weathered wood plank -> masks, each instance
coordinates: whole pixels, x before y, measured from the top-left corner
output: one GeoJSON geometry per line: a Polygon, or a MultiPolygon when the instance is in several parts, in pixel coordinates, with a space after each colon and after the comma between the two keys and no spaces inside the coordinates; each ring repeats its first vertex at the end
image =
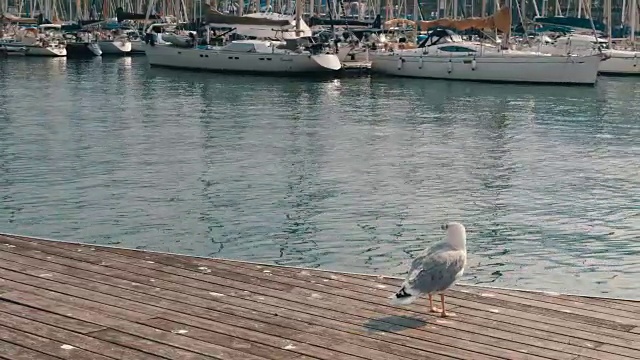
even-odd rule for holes
{"type": "Polygon", "coordinates": [[[55,341],[42,337],[23,332],[7,327],[0,325],[0,340],[8,342],[36,351],[63,359],[76,360],[110,360],[107,357],[78,348],[71,346],[64,342],[55,341]]]}
{"type": "Polygon", "coordinates": [[[220,259],[210,259],[26,238],[0,238],[0,268],[0,288],[9,291],[0,296],[12,302],[0,301],[0,315],[10,314],[4,322],[0,318],[0,330],[4,327],[53,342],[62,340],[46,325],[56,317],[68,320],[59,328],[75,328],[68,341],[78,345],[82,335],[93,340],[77,348],[110,357],[108,352],[93,350],[105,345],[129,349],[143,355],[168,359],[219,359],[242,358],[300,360],[325,359],[437,359],[494,360],[498,359],[619,360],[640,359],[640,317],[634,302],[545,294],[512,290],[458,286],[448,292],[447,301],[459,317],[442,319],[429,312],[423,300],[407,307],[390,307],[387,299],[402,279],[261,265],[220,259]],[[40,311],[30,317],[25,310],[14,314],[11,310],[17,307],[40,311]],[[138,313],[138,317],[125,317],[126,312],[138,313]]]}
{"type": "Polygon", "coordinates": [[[48,355],[11,343],[0,340],[0,359],[13,360],[60,360],[60,358],[48,355]]]}
{"type": "MultiPolygon", "coordinates": [[[[138,290],[145,291],[148,293],[153,293],[154,297],[146,301],[154,301],[163,296],[170,299],[180,299],[185,302],[185,295],[177,292],[173,292],[165,294],[153,290],[157,290],[160,288],[153,288],[138,283],[136,286],[138,290]]],[[[191,297],[190,300],[196,299],[199,306],[207,306],[211,309],[215,309],[220,310],[220,304],[214,302],[210,300],[206,300],[191,297]]],[[[265,320],[265,316],[271,317],[273,312],[281,312],[280,308],[275,307],[272,309],[266,309],[264,314],[257,319],[265,320]]],[[[185,311],[198,312],[202,312],[203,309],[200,310],[196,308],[192,309],[179,304],[171,308],[176,309],[182,309],[185,311]]],[[[115,276],[122,275],[120,274],[111,273],[111,276],[100,279],[102,281],[115,281],[115,276]]],[[[210,299],[211,297],[210,292],[200,291],[195,293],[197,294],[210,299]]],[[[240,311],[236,310],[235,313],[241,314],[245,317],[248,309],[239,308],[240,311]]],[[[349,334],[343,333],[335,335],[334,339],[342,339],[349,334]]],[[[189,292],[190,288],[175,284],[177,288],[189,292]]],[[[155,304],[162,307],[168,307],[167,302],[157,303],[155,304]]],[[[54,280],[59,278],[58,274],[51,272],[53,276],[49,278],[54,280]]],[[[311,327],[313,323],[318,323],[318,319],[310,319],[311,324],[306,325],[311,327]]],[[[353,343],[357,344],[363,342],[362,338],[353,340],[353,343]]],[[[232,324],[238,325],[238,319],[230,319],[232,324]]],[[[256,305],[249,302],[245,305],[256,308],[256,305]]],[[[322,334],[327,333],[327,328],[318,332],[322,334]]],[[[153,285],[162,286],[162,282],[158,281],[153,285]]],[[[139,301],[145,301],[140,298],[141,294],[135,299],[139,301]]],[[[125,281],[126,285],[135,282],[125,281]]],[[[98,279],[91,277],[88,278],[92,280],[98,280],[98,279]]],[[[298,318],[301,314],[293,314],[298,318]]],[[[95,269],[99,270],[104,269],[101,267],[95,269]]],[[[77,285],[82,286],[82,281],[77,285]]],[[[211,315],[213,313],[209,312],[207,314],[211,315]]],[[[131,279],[136,280],[140,281],[140,279],[131,279]]],[[[174,314],[171,315],[173,319],[174,314]]],[[[85,272],[89,274],[93,273],[85,272]]]]}
{"type": "Polygon", "coordinates": [[[215,360],[220,358],[212,357],[184,350],[183,349],[160,343],[155,342],[144,338],[117,331],[112,329],[107,329],[105,330],[101,330],[91,334],[91,336],[104,341],[114,343],[126,347],[133,348],[156,355],[164,359],[177,360],[215,360]]]}
{"type": "MultiPolygon", "coordinates": [[[[563,312],[556,307],[552,309],[543,304],[525,300],[526,304],[513,299],[513,297],[508,299],[514,301],[507,301],[494,297],[486,297],[475,294],[473,289],[478,287],[469,286],[463,288],[459,287],[448,291],[448,302],[455,305],[460,305],[456,300],[460,299],[473,301],[477,302],[520,311],[562,320],[570,322],[577,323],[578,328],[584,325],[593,325],[602,331],[609,329],[627,332],[634,327],[635,320],[622,323],[606,319],[602,316],[592,317],[585,312],[580,314],[563,312]]],[[[401,281],[397,279],[382,277],[372,277],[369,279],[365,279],[361,276],[351,274],[333,275],[324,274],[318,276],[331,276],[339,281],[350,284],[357,284],[374,287],[378,284],[383,284],[393,286],[398,286],[401,281]]],[[[489,292],[493,289],[484,289],[480,288],[482,292],[489,292]]],[[[626,321],[623,319],[617,319],[621,321],[626,321]]],[[[550,306],[554,307],[552,303],[550,306]]]]}
{"type": "MultiPolygon", "coordinates": [[[[539,354],[543,356],[553,356],[560,359],[569,359],[575,357],[568,353],[554,353],[547,349],[542,349],[535,346],[530,346],[527,344],[517,344],[524,352],[529,352],[533,354],[539,354]]],[[[482,334],[485,330],[478,326],[476,334],[467,336],[466,334],[457,334],[457,338],[465,340],[474,340],[474,338],[478,338],[486,340],[482,334]]],[[[494,339],[493,342],[507,346],[509,341],[513,341],[513,337],[511,334],[504,332],[498,332],[508,342],[502,342],[504,341],[494,339]]],[[[154,257],[155,260],[163,262],[165,260],[160,256],[158,257],[154,257]]],[[[568,349],[574,353],[582,353],[577,349],[568,349]]],[[[148,264],[155,264],[155,262],[145,262],[144,266],[153,266],[148,264]]],[[[520,340],[531,341],[525,337],[521,337],[520,340]]],[[[211,275],[211,271],[207,271],[207,275],[211,275]]],[[[118,261],[122,259],[109,258],[118,261]]],[[[555,348],[562,347],[561,343],[555,348]]],[[[223,276],[226,274],[215,274],[216,275],[223,276]]],[[[449,330],[447,328],[443,331],[449,330]]],[[[447,334],[451,336],[451,333],[447,334]]],[[[533,345],[539,345],[538,343],[533,345]]]]}
{"type": "MultiPolygon", "coordinates": [[[[445,327],[434,326],[430,328],[430,333],[437,332],[440,336],[438,342],[452,346],[451,340],[455,340],[461,346],[467,345],[475,348],[487,355],[498,356],[502,354],[508,354],[514,358],[535,358],[534,355],[553,357],[560,359],[570,359],[574,357],[570,354],[558,352],[524,344],[518,344],[518,352],[508,349],[513,346],[507,333],[502,333],[508,339],[493,339],[484,335],[480,330],[476,333],[456,332],[445,327]],[[489,341],[494,344],[499,350],[483,345],[489,341]]],[[[228,287],[232,287],[238,290],[247,289],[271,296],[278,297],[282,300],[289,297],[288,295],[280,295],[275,292],[234,280],[223,282],[217,277],[213,279],[209,277],[211,273],[207,271],[204,276],[200,273],[169,266],[161,265],[153,261],[135,261],[122,259],[115,257],[108,258],[116,261],[126,261],[132,265],[157,269],[161,271],[188,277],[194,277],[228,287]]],[[[354,309],[349,306],[338,306],[343,314],[338,313],[331,318],[335,320],[344,319],[346,314],[351,315],[349,321],[355,324],[362,324],[361,316],[375,317],[375,313],[366,311],[362,309],[354,309]]],[[[318,305],[318,301],[304,303],[306,305],[323,307],[323,311],[314,315],[326,317],[328,312],[337,306],[325,303],[318,305]]],[[[405,320],[392,317],[386,317],[376,320],[379,322],[397,326],[403,328],[405,320]]],[[[419,337],[421,330],[409,329],[404,333],[419,337]]],[[[308,312],[308,308],[299,307],[290,310],[308,312]]],[[[163,262],[162,256],[153,258],[157,261],[163,262]]],[[[225,276],[221,272],[220,277],[225,276]]],[[[257,300],[265,300],[258,297],[257,300]]],[[[102,254],[101,258],[107,255],[102,254]]]]}
{"type": "MultiPolygon", "coordinates": [[[[344,354],[334,352],[328,349],[332,347],[337,351],[344,350],[344,343],[324,343],[325,348],[310,346],[303,341],[296,341],[257,332],[248,332],[238,328],[234,331],[232,327],[225,324],[217,323],[216,326],[222,326],[222,331],[233,335],[227,337],[216,331],[220,330],[215,328],[216,332],[201,329],[178,322],[158,318],[144,321],[143,323],[159,329],[170,331],[181,330],[186,331],[185,336],[205,341],[209,341],[229,347],[240,349],[249,353],[255,352],[259,355],[271,359],[290,359],[297,358],[301,355],[316,359],[327,359],[343,358],[344,354]]],[[[379,352],[373,354],[366,349],[353,347],[352,349],[347,349],[347,353],[358,349],[363,352],[357,356],[350,356],[345,358],[358,359],[362,357],[380,359],[401,359],[392,355],[379,352]]],[[[299,338],[304,338],[307,334],[300,334],[299,338]]],[[[291,333],[286,338],[291,337],[291,333]]]]}
{"type": "MultiPolygon", "coordinates": [[[[48,314],[39,310],[24,307],[13,303],[12,310],[18,310],[12,313],[0,312],[0,324],[13,329],[70,345],[76,348],[94,352],[114,359],[141,360],[151,360],[158,359],[158,357],[114,344],[98,340],[92,337],[76,333],[65,329],[65,324],[69,324],[71,319],[60,316],[57,318],[50,316],[37,316],[41,314],[48,314]],[[45,322],[55,320],[48,324],[17,316],[19,314],[24,314],[45,322]],[[61,319],[64,319],[64,324],[56,321],[61,319]]],[[[83,326],[82,330],[93,329],[92,331],[97,331],[106,328],[99,326],[93,326],[91,327],[83,326]]],[[[0,301],[0,306],[7,303],[4,301],[0,301]]],[[[75,323],[71,328],[76,328],[75,323]]],[[[102,358],[95,355],[96,359],[102,358]]]]}
{"type": "MultiPolygon", "coordinates": [[[[212,344],[204,343],[177,335],[132,322],[115,319],[84,311],[67,306],[64,304],[30,294],[25,294],[17,292],[9,292],[11,293],[1,294],[2,298],[8,299],[15,302],[75,318],[103,325],[128,334],[144,338],[150,341],[162,343],[189,351],[196,352],[219,359],[224,359],[241,358],[249,360],[257,360],[262,358],[212,344]]],[[[95,337],[95,334],[111,333],[109,329],[86,334],[95,337]]]]}
{"type": "Polygon", "coordinates": [[[54,324],[58,327],[82,334],[99,330],[104,329],[104,327],[86,322],[47,312],[32,308],[22,306],[5,301],[0,301],[0,311],[4,313],[9,313],[13,315],[47,324],[54,324]]]}
{"type": "MultiPolygon", "coordinates": [[[[584,353],[583,351],[589,352],[592,351],[588,349],[586,350],[581,350],[573,349],[569,352],[576,353],[584,353]]],[[[197,259],[198,261],[197,263],[192,265],[202,265],[207,264],[207,262],[199,261],[202,259],[197,259]]],[[[599,334],[592,334],[594,335],[589,337],[592,338],[598,338],[602,336],[599,334]]],[[[582,344],[580,345],[587,346],[592,346],[594,345],[588,343],[582,342],[582,344]]],[[[307,273],[310,271],[296,271],[296,273],[307,273]]],[[[597,354],[592,352],[592,356],[603,356],[597,354]]],[[[468,322],[467,319],[466,319],[462,321],[468,322]]],[[[226,269],[230,271],[232,269],[226,269]]],[[[578,340],[577,343],[581,343],[578,340]]],[[[522,293],[525,294],[529,294],[527,293],[522,293]]],[[[283,269],[279,269],[277,270],[281,270],[283,269]]],[[[485,325],[486,327],[486,324],[482,324],[485,325]]],[[[581,323],[580,325],[577,326],[581,326],[581,323]]],[[[530,334],[525,334],[528,335],[530,334]]]]}
{"type": "Polygon", "coordinates": [[[598,348],[599,350],[611,353],[615,352],[618,353],[622,353],[626,356],[633,359],[640,359],[640,350],[636,350],[622,347],[615,346],[607,344],[604,344],[598,348]]]}
{"type": "MultiPolygon", "coordinates": [[[[633,305],[633,301],[626,301],[622,302],[612,301],[615,299],[609,299],[597,298],[582,296],[578,296],[558,294],[553,296],[557,298],[574,302],[579,302],[592,305],[613,309],[629,312],[640,313],[640,307],[633,305]]],[[[544,293],[540,293],[540,295],[547,295],[544,293]]]]}
{"type": "MultiPolygon", "coordinates": [[[[45,288],[32,285],[28,285],[22,282],[14,281],[12,279],[20,279],[28,282],[37,283],[36,281],[32,281],[24,276],[24,274],[8,271],[0,270],[0,277],[5,277],[5,284],[13,290],[27,293],[36,294],[54,300],[72,304],[76,307],[101,313],[108,314],[124,319],[134,319],[141,320],[150,318],[158,315],[161,313],[153,314],[144,314],[114,306],[70,295],[65,294],[61,292],[52,291],[45,288]]],[[[49,286],[50,283],[55,285],[49,287],[57,287],[57,283],[50,281],[42,286],[49,286]]],[[[1,297],[12,292],[0,294],[1,297]]],[[[73,295],[77,295],[78,291],[73,291],[73,295]]],[[[95,297],[99,295],[94,293],[91,296],[95,297]]]]}
{"type": "Polygon", "coordinates": [[[470,288],[476,294],[482,293],[506,295],[527,301],[534,300],[536,305],[557,309],[564,312],[571,312],[579,314],[587,314],[587,316],[596,317],[608,320],[611,320],[623,323],[630,323],[628,320],[637,321],[640,326],[640,314],[629,311],[614,309],[603,304],[595,305],[582,301],[578,298],[571,299],[567,299],[554,296],[544,295],[534,292],[516,292],[511,290],[499,289],[481,290],[470,288]]]}

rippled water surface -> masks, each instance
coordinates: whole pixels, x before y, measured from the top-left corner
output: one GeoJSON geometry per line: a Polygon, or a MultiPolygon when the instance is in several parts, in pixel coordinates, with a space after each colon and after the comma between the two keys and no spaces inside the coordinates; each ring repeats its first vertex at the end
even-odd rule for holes
{"type": "Polygon", "coordinates": [[[455,219],[467,224],[470,262],[464,281],[500,286],[640,298],[640,78],[602,78],[595,88],[501,85],[387,78],[348,78],[336,80],[218,75],[148,68],[144,57],[78,62],[65,59],[0,59],[0,231],[144,249],[372,273],[401,275],[413,255],[443,235],[439,225],[455,219]]]}

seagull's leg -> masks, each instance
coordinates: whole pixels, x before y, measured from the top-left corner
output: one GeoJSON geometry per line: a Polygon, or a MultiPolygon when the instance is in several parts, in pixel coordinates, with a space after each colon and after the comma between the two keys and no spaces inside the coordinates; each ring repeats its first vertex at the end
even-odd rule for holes
{"type": "Polygon", "coordinates": [[[453,313],[447,313],[445,309],[445,305],[444,294],[440,294],[441,300],[442,309],[441,313],[441,317],[445,318],[443,317],[455,316],[455,314],[453,313]]]}
{"type": "Polygon", "coordinates": [[[432,294],[429,294],[428,296],[429,300],[430,312],[439,312],[440,310],[435,307],[434,307],[433,303],[432,294]]]}

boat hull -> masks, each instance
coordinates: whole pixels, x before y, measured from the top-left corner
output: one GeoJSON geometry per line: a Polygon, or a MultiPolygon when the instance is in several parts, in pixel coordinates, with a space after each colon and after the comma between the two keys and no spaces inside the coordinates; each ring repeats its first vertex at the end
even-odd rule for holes
{"type": "Polygon", "coordinates": [[[24,47],[15,47],[0,45],[0,56],[25,56],[26,54],[26,48],[24,47]]]}
{"type": "Polygon", "coordinates": [[[625,52],[622,51],[618,52],[608,53],[607,55],[611,56],[606,60],[601,62],[599,69],[599,73],[607,75],[640,75],[640,53],[625,52]]]}
{"type": "Polygon", "coordinates": [[[560,56],[488,56],[476,57],[472,55],[451,57],[404,55],[399,53],[394,54],[372,55],[372,71],[395,76],[442,79],[495,82],[592,85],[596,83],[598,70],[601,60],[600,55],[578,57],[560,56]]]}
{"type": "Polygon", "coordinates": [[[300,54],[229,52],[192,48],[180,48],[169,45],[148,45],[145,49],[148,61],[151,66],[159,66],[214,71],[244,72],[259,73],[317,73],[334,72],[342,68],[338,56],[331,54],[310,55],[300,54]]]}
{"type": "Polygon", "coordinates": [[[131,41],[131,54],[145,54],[145,44],[143,41],[139,40],[133,40],[135,41],[131,41]]]}
{"type": "Polygon", "coordinates": [[[126,40],[115,40],[113,41],[99,41],[98,44],[102,51],[102,55],[125,55],[130,53],[132,49],[132,45],[130,41],[126,40]]]}
{"type": "Polygon", "coordinates": [[[63,57],[67,56],[66,48],[61,46],[57,47],[53,46],[46,47],[34,46],[26,46],[26,51],[25,55],[28,56],[56,57],[63,57]]]}
{"type": "Polygon", "coordinates": [[[67,57],[93,57],[102,55],[102,51],[97,43],[83,43],[79,42],[77,43],[67,43],[66,50],[67,48],[67,57]]]}

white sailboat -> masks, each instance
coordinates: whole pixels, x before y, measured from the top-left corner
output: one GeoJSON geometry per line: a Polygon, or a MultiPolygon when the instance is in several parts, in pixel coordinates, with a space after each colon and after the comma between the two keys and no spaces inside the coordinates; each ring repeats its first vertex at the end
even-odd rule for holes
{"type": "MultiPolygon", "coordinates": [[[[342,65],[338,57],[324,48],[323,44],[316,44],[312,42],[311,38],[292,34],[306,31],[301,25],[303,21],[298,18],[291,24],[291,17],[279,19],[273,19],[275,15],[255,16],[233,16],[216,13],[210,13],[208,17],[209,23],[232,28],[241,29],[239,33],[263,39],[233,41],[223,46],[198,46],[184,47],[173,45],[161,45],[153,43],[149,44],[145,50],[150,65],[202,70],[262,73],[306,73],[333,72],[341,69],[342,65]],[[278,37],[282,39],[277,41],[268,39],[278,37]]],[[[164,40],[168,40],[165,35],[164,40]]]]}
{"type": "Polygon", "coordinates": [[[127,36],[123,35],[110,39],[103,39],[96,41],[102,51],[102,55],[122,55],[129,54],[132,50],[132,44],[127,36]]]}
{"type": "Polygon", "coordinates": [[[599,73],[604,74],[640,74],[640,52],[627,50],[612,49],[607,39],[600,38],[596,38],[592,35],[580,34],[571,34],[562,36],[549,43],[541,44],[538,49],[542,52],[558,55],[574,54],[581,55],[593,55],[600,54],[608,60],[600,62],[599,67],[599,73]]]}
{"type": "MultiPolygon", "coordinates": [[[[463,41],[461,37],[448,30],[434,30],[417,48],[376,52],[372,53],[372,71],[398,76],[460,80],[499,82],[508,82],[580,84],[592,85],[596,83],[598,67],[602,59],[601,55],[591,55],[587,56],[542,54],[538,52],[512,50],[478,42],[463,41]]],[[[492,17],[479,19],[450,20],[425,22],[429,28],[434,23],[444,23],[448,26],[464,28],[485,28],[493,26],[507,34],[511,28],[511,10],[506,6],[492,17]]]]}
{"type": "Polygon", "coordinates": [[[63,57],[67,55],[66,45],[60,32],[61,25],[49,24],[43,24],[36,28],[30,28],[22,30],[16,36],[15,41],[7,42],[3,44],[7,49],[16,48],[24,48],[26,57],[27,56],[63,57]]]}

